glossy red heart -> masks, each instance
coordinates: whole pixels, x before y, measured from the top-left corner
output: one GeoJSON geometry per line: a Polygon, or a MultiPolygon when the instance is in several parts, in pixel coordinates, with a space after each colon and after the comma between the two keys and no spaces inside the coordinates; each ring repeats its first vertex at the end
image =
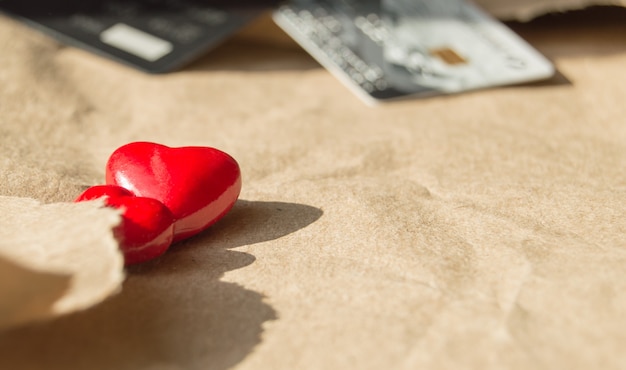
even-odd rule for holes
{"type": "Polygon", "coordinates": [[[110,157],[106,167],[106,183],[123,187],[138,196],[152,198],[158,200],[168,207],[174,216],[174,242],[190,237],[206,229],[226,214],[232,207],[238,198],[241,188],[241,178],[239,166],[231,156],[215,148],[194,146],[173,148],[158,144],[146,142],[135,142],[120,147],[110,157]]]}
{"type": "Polygon", "coordinates": [[[114,229],[114,234],[125,257],[125,264],[129,265],[146,261],[157,257],[164,253],[172,243],[174,235],[173,226],[174,218],[169,209],[159,201],[154,199],[136,196],[128,190],[118,186],[110,185],[98,185],[88,189],[78,196],[75,202],[93,200],[105,197],[105,205],[122,210],[122,223],[114,229]]]}

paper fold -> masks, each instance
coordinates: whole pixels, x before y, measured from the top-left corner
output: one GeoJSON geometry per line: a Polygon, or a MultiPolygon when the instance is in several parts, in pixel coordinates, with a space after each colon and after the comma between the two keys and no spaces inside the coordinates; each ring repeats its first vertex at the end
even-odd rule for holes
{"type": "Polygon", "coordinates": [[[42,204],[33,199],[12,197],[0,197],[0,284],[0,329],[29,321],[42,319],[86,308],[101,301],[118,290],[123,280],[123,259],[111,231],[120,221],[117,211],[103,207],[99,202],[42,204]]]}

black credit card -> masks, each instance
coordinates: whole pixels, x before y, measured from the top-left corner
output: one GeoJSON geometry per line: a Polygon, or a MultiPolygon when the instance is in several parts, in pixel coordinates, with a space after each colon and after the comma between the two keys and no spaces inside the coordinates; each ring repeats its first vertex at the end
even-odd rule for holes
{"type": "Polygon", "coordinates": [[[176,70],[213,48],[276,2],[268,1],[244,1],[157,0],[0,0],[0,10],[8,15],[26,23],[44,32],[66,44],[82,48],[150,73],[161,73],[176,70]]]}

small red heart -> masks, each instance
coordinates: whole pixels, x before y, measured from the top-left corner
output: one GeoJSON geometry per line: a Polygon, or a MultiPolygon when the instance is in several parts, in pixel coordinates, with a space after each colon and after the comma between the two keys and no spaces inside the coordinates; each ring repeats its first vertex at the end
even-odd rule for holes
{"type": "Polygon", "coordinates": [[[168,208],[159,201],[154,199],[136,196],[126,189],[112,185],[101,185],[91,187],[78,196],[75,202],[93,200],[105,197],[105,205],[122,210],[122,223],[114,229],[114,234],[125,257],[125,264],[129,265],[146,261],[157,257],[164,253],[172,243],[174,235],[173,230],[173,216],[168,208]]]}
{"type": "Polygon", "coordinates": [[[232,208],[238,197],[241,189],[241,178],[239,166],[231,156],[215,148],[194,146],[173,148],[158,144],[146,142],[135,142],[120,147],[110,157],[106,167],[106,183],[126,188],[136,195],[155,199],[163,203],[174,214],[174,242],[190,237],[206,229],[222,217],[232,208]]]}

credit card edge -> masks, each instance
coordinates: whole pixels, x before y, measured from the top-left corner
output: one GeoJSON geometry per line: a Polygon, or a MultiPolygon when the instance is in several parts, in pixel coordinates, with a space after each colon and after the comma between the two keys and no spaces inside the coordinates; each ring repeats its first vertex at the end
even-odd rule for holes
{"type": "MultiPolygon", "coordinates": [[[[86,42],[68,35],[62,32],[19,14],[0,8],[0,13],[9,19],[16,21],[65,46],[83,50],[98,56],[133,69],[152,75],[164,74],[179,71],[192,63],[202,55],[216,48],[220,45],[225,42],[228,37],[251,22],[260,15],[262,11],[248,17],[240,24],[227,32],[216,42],[208,42],[197,48],[196,52],[190,53],[183,58],[177,59],[176,62],[153,68],[146,67],[139,65],[101,49],[86,42]]],[[[123,50],[110,46],[119,52],[125,53],[132,57],[142,58],[133,55],[123,50]]]]}
{"type": "Polygon", "coordinates": [[[272,13],[272,20],[291,37],[308,53],[319,63],[325,68],[347,88],[355,95],[369,106],[378,106],[382,101],[373,97],[365,92],[363,89],[347,77],[345,73],[338,67],[332,63],[330,63],[323,59],[327,59],[319,49],[313,45],[308,45],[295,38],[292,34],[299,33],[297,29],[291,27],[290,23],[280,12],[279,8],[272,13]]]}

